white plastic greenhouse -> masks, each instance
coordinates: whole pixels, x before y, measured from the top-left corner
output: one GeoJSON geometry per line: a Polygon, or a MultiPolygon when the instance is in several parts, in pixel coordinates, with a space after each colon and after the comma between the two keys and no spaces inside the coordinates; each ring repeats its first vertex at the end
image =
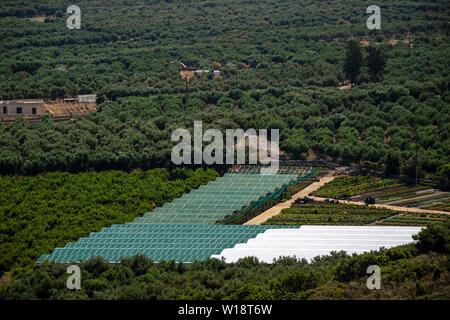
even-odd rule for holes
{"type": "Polygon", "coordinates": [[[226,262],[231,263],[248,256],[253,256],[266,263],[272,263],[274,259],[284,256],[294,256],[301,259],[303,258],[309,260],[319,255],[325,255],[329,254],[333,251],[346,251],[348,254],[368,252],[372,250],[378,250],[383,247],[389,248],[414,242],[412,236],[419,233],[422,228],[418,227],[364,226],[301,226],[300,228],[292,229],[269,229],[259,234],[254,238],[249,240],[245,243],[236,244],[233,248],[228,248],[223,250],[220,255],[213,255],[212,258],[225,258],[226,262]]]}

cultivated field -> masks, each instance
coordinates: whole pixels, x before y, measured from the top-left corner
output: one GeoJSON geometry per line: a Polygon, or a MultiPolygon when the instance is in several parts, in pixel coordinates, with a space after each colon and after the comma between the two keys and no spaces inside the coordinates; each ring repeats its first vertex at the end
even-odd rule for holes
{"type": "Polygon", "coordinates": [[[362,206],[342,204],[322,203],[317,203],[313,204],[293,205],[290,208],[282,210],[280,214],[271,218],[263,224],[284,225],[301,225],[305,224],[332,225],[365,225],[398,214],[398,213],[392,210],[362,206]]]}
{"type": "Polygon", "coordinates": [[[354,202],[363,202],[366,198],[371,198],[375,199],[375,203],[390,206],[425,209],[441,211],[450,211],[450,193],[439,190],[425,185],[409,186],[398,180],[392,179],[383,179],[370,176],[358,176],[356,177],[340,177],[325,185],[323,187],[312,193],[312,195],[324,198],[341,199],[348,199],[354,202]]]}
{"type": "Polygon", "coordinates": [[[403,186],[405,184],[395,179],[385,179],[377,178],[367,175],[368,176],[344,177],[340,177],[335,179],[318,190],[312,193],[312,195],[319,197],[338,199],[348,199],[354,196],[361,194],[403,186]]]}
{"type": "Polygon", "coordinates": [[[443,221],[446,219],[450,219],[446,216],[441,214],[419,213],[405,213],[397,215],[385,219],[376,223],[376,225],[384,225],[407,226],[425,226],[432,222],[443,221]]]}

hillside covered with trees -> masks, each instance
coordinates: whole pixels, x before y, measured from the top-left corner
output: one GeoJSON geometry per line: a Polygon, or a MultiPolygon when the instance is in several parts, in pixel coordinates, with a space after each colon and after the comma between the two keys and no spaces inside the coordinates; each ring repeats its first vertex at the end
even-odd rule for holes
{"type": "MultiPolygon", "coordinates": [[[[397,56],[399,63],[390,62],[388,78],[408,78],[422,82],[433,80],[442,81],[446,70],[439,67],[439,63],[447,63],[446,36],[448,32],[448,6],[446,0],[430,1],[401,0],[394,3],[385,2],[381,3],[382,17],[382,30],[370,31],[366,26],[366,9],[372,2],[338,0],[330,2],[275,0],[260,2],[232,0],[195,1],[185,0],[113,0],[106,3],[99,0],[77,0],[82,16],[81,30],[66,29],[66,14],[67,2],[62,0],[21,1],[20,6],[14,0],[4,0],[0,6],[1,64],[2,75],[0,89],[2,99],[41,97],[63,97],[67,94],[101,92],[111,99],[121,96],[150,95],[161,93],[185,93],[184,83],[178,76],[178,59],[187,65],[205,69],[221,66],[225,68],[221,81],[193,81],[190,86],[191,91],[227,91],[235,86],[234,71],[238,71],[238,86],[240,90],[314,86],[335,86],[344,79],[342,68],[344,61],[343,53],[347,39],[367,37],[369,42],[386,42],[393,38],[404,40],[410,30],[414,35],[414,54],[408,58],[397,56]],[[427,44],[435,49],[424,54],[427,44]]],[[[407,53],[406,43],[400,43],[403,53],[407,53]]]]}
{"type": "Polygon", "coordinates": [[[72,171],[115,169],[128,170],[139,167],[145,169],[170,166],[171,134],[175,128],[192,128],[194,120],[202,120],[206,128],[278,128],[281,134],[281,148],[292,158],[325,159],[345,163],[364,163],[390,174],[414,174],[416,150],[421,174],[437,174],[449,160],[450,143],[448,73],[449,66],[448,7],[445,1],[421,2],[404,0],[381,5],[383,29],[370,31],[366,26],[368,1],[336,1],[324,3],[313,1],[270,1],[258,2],[222,1],[110,1],[107,6],[100,1],[79,1],[83,21],[81,30],[66,29],[65,1],[51,0],[38,3],[27,1],[19,9],[13,1],[3,1],[0,10],[0,34],[4,40],[0,45],[0,99],[54,97],[97,92],[99,100],[98,110],[81,119],[66,123],[54,123],[45,116],[43,122],[30,124],[19,121],[12,125],[0,125],[0,169],[2,173],[34,173],[57,170],[72,171]],[[179,75],[179,62],[202,69],[221,69],[221,75],[215,79],[205,75],[191,77],[187,96],[184,79],[179,75]],[[353,77],[347,67],[355,62],[348,55],[358,49],[358,73],[353,77]],[[338,90],[345,79],[355,82],[352,89],[338,90]],[[412,33],[411,54],[405,40],[412,33]]]}

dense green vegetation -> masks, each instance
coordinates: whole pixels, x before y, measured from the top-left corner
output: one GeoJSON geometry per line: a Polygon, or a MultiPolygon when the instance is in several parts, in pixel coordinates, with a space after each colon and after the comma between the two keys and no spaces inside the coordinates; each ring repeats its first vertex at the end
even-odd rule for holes
{"type": "Polygon", "coordinates": [[[366,29],[366,9],[370,2],[339,0],[324,4],[313,1],[284,1],[244,2],[236,0],[192,1],[162,1],[114,0],[105,5],[100,1],[78,1],[82,11],[82,30],[70,31],[65,26],[66,1],[48,0],[38,3],[30,1],[2,1],[0,8],[0,77],[0,99],[54,97],[97,91],[101,103],[97,111],[82,119],[66,123],[54,123],[49,119],[33,124],[18,123],[0,126],[0,172],[5,173],[32,173],[57,170],[120,169],[166,167],[170,165],[171,133],[177,127],[193,128],[193,120],[202,120],[208,128],[276,128],[281,130],[281,148],[294,158],[318,158],[347,163],[371,163],[390,174],[400,173],[413,176],[416,148],[420,173],[436,173],[449,161],[450,137],[448,74],[449,61],[448,8],[444,0],[429,2],[402,0],[395,3],[382,3],[383,28],[377,32],[366,29]],[[377,44],[363,49],[364,60],[359,72],[356,87],[341,92],[337,87],[346,77],[344,71],[347,42],[351,37],[377,44]],[[189,81],[189,97],[185,96],[185,83],[178,73],[177,60],[204,69],[220,67],[223,73],[215,80],[202,75],[189,81]],[[409,31],[413,32],[414,48],[409,56],[406,43],[390,44],[390,38],[405,39],[409,31]],[[385,69],[374,77],[372,64],[382,55],[387,61],[385,69]],[[43,15],[44,21],[30,18],[43,15]]]}
{"type": "Polygon", "coordinates": [[[365,225],[397,214],[397,212],[390,210],[357,205],[339,204],[326,203],[322,204],[293,204],[290,208],[282,210],[280,214],[273,217],[266,221],[264,224],[271,225],[301,225],[305,224],[310,225],[316,224],[325,225],[365,225]]]}
{"type": "MultiPolygon", "coordinates": [[[[433,46],[444,42],[434,40],[436,33],[443,36],[448,30],[447,18],[449,9],[445,0],[439,0],[434,2],[405,0],[395,3],[382,3],[383,28],[375,32],[366,28],[366,9],[372,2],[338,0],[328,3],[318,3],[314,1],[283,1],[271,0],[264,3],[234,0],[193,1],[183,0],[164,1],[156,0],[111,0],[107,5],[101,0],[77,0],[82,16],[82,30],[73,31],[66,28],[68,2],[63,0],[25,1],[4,0],[0,7],[1,62],[0,92],[3,98],[54,97],[81,92],[100,91],[110,98],[127,95],[184,92],[184,84],[177,75],[177,58],[189,65],[203,69],[212,67],[215,61],[229,69],[219,82],[209,81],[193,81],[190,90],[215,90],[226,91],[235,86],[232,70],[239,70],[238,88],[259,89],[275,87],[301,87],[305,85],[335,85],[343,80],[344,40],[352,36],[359,37],[368,36],[370,40],[380,41],[394,37],[405,39],[410,30],[416,36],[414,44],[418,56],[404,61],[405,65],[417,59],[430,41],[433,46]],[[39,16],[45,19],[26,19],[39,16]]],[[[411,66],[416,73],[411,76],[420,81],[437,80],[446,72],[430,61],[423,60],[425,71],[418,66],[411,66]]],[[[440,52],[448,54],[444,48],[436,48],[440,52]]],[[[445,63],[446,55],[437,60],[445,63]]],[[[401,52],[407,53],[403,43],[401,52]]],[[[397,61],[390,67],[398,68],[397,61]]]]}
{"type": "Polygon", "coordinates": [[[376,178],[370,175],[365,176],[345,177],[340,177],[326,184],[311,194],[316,196],[337,199],[346,199],[355,195],[392,188],[404,185],[404,184],[394,179],[386,179],[376,178]]]}
{"type": "Polygon", "coordinates": [[[420,233],[416,244],[349,257],[342,252],[316,258],[310,263],[292,258],[283,258],[270,265],[258,262],[255,258],[246,258],[230,265],[214,258],[190,264],[176,263],[172,261],[156,263],[142,256],[124,259],[121,264],[110,265],[100,258],[94,258],[80,264],[82,272],[81,290],[73,291],[66,289],[66,281],[69,276],[66,272],[67,265],[53,263],[36,266],[32,270],[19,274],[13,283],[0,288],[0,299],[250,299],[254,300],[273,299],[450,299],[450,267],[448,257],[449,251],[450,219],[445,222],[431,226],[420,233]],[[367,275],[366,270],[369,265],[380,265],[382,278],[380,290],[370,290],[366,288],[367,275]]]}
{"type": "Polygon", "coordinates": [[[14,267],[23,267],[34,263],[41,254],[49,253],[56,247],[60,247],[81,237],[86,237],[89,233],[98,231],[103,227],[132,221],[136,217],[181,195],[217,177],[217,172],[211,169],[205,170],[199,169],[195,171],[183,169],[169,170],[156,170],[146,171],[136,170],[129,174],[119,171],[106,171],[99,173],[90,172],[75,174],[56,172],[31,177],[23,176],[0,176],[0,183],[0,259],[0,275],[14,267]]]}
{"type": "Polygon", "coordinates": [[[447,189],[450,189],[450,163],[449,163],[442,166],[439,172],[439,174],[441,181],[440,181],[443,187],[447,189]]]}

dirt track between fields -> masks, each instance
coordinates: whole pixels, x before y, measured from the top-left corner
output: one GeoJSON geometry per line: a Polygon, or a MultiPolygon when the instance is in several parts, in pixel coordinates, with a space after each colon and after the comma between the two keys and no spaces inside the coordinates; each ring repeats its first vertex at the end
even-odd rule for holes
{"type": "Polygon", "coordinates": [[[290,199],[282,203],[280,203],[248,221],[243,225],[259,225],[263,223],[272,217],[276,215],[280,214],[283,209],[291,207],[292,203],[299,198],[303,198],[304,197],[323,186],[325,184],[335,179],[338,176],[334,176],[334,171],[319,179],[319,181],[311,184],[297,193],[293,195],[290,199]]]}
{"type": "MultiPolygon", "coordinates": [[[[288,200],[282,203],[280,203],[248,221],[243,225],[259,225],[265,222],[269,219],[281,213],[282,209],[290,208],[294,201],[298,199],[306,196],[317,201],[323,201],[327,199],[308,195],[321,187],[325,184],[333,180],[339,176],[334,176],[335,172],[333,171],[320,179],[319,181],[311,184],[302,190],[295,194],[288,200]]],[[[391,205],[385,204],[375,204],[370,206],[378,208],[383,208],[393,210],[401,212],[420,213],[428,213],[443,214],[450,215],[450,212],[436,210],[432,210],[417,208],[411,208],[391,205]]],[[[346,204],[363,205],[367,205],[363,202],[353,201],[339,200],[339,203],[346,204]]]]}

